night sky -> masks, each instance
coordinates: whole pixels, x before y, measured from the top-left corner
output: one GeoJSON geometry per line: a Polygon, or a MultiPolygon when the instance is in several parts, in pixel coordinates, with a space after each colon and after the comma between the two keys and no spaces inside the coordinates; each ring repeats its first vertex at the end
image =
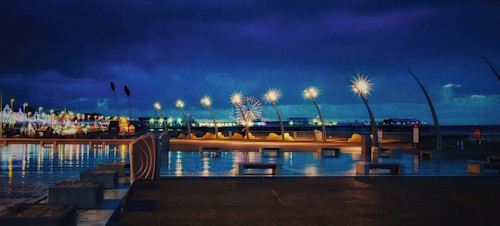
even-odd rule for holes
{"type": "Polygon", "coordinates": [[[316,118],[317,112],[312,101],[302,98],[302,91],[313,84],[321,90],[318,101],[325,119],[331,121],[368,120],[368,114],[360,98],[353,93],[347,80],[357,73],[370,76],[374,84],[368,99],[376,119],[415,117],[432,124],[432,116],[423,92],[407,70],[411,69],[425,86],[434,104],[441,124],[500,124],[500,81],[479,55],[483,55],[500,71],[500,1],[494,1],[254,1],[159,1],[150,4],[138,1],[4,1],[0,2],[0,87],[5,105],[11,96],[16,98],[16,104],[27,102],[32,106],[59,109],[67,108],[82,113],[98,112],[107,115],[116,115],[116,103],[109,82],[113,81],[116,87],[121,114],[128,115],[128,102],[122,87],[127,86],[131,90],[132,116],[154,116],[153,103],[158,100],[163,106],[162,114],[181,118],[182,114],[175,106],[175,99],[182,98],[186,104],[185,110],[197,119],[210,119],[210,113],[200,105],[200,97],[210,95],[213,99],[213,108],[216,118],[223,120],[234,120],[229,96],[236,91],[261,99],[263,106],[263,119],[278,120],[274,108],[263,100],[263,95],[269,87],[279,89],[282,94],[278,104],[283,118],[296,117],[316,118]]]}

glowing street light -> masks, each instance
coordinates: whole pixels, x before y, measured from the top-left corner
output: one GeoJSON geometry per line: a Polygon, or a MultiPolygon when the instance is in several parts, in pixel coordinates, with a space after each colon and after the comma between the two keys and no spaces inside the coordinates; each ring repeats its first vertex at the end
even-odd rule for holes
{"type": "Polygon", "coordinates": [[[14,112],[13,105],[14,101],[15,103],[15,98],[10,98],[11,108],[11,112],[13,113],[14,112]]]}
{"type": "Polygon", "coordinates": [[[240,92],[235,92],[231,97],[231,103],[239,108],[241,112],[245,128],[245,129],[247,140],[249,140],[249,125],[246,119],[245,115],[241,106],[242,104],[242,93],[240,92]]]}
{"type": "Polygon", "coordinates": [[[184,108],[185,105],[184,102],[180,99],[179,98],[176,102],[176,107],[180,109],[184,115],[185,118],[188,131],[188,139],[191,139],[191,133],[190,124],[187,116],[183,108],[184,108]]]}
{"type": "Polygon", "coordinates": [[[50,120],[51,118],[50,126],[52,129],[53,125],[53,121],[54,113],[54,109],[50,109],[50,120]]]}
{"type": "Polygon", "coordinates": [[[377,128],[373,115],[367,101],[366,96],[370,93],[372,84],[370,83],[371,81],[366,78],[366,77],[358,75],[357,77],[350,81],[353,91],[361,97],[366,107],[369,114],[371,126],[371,130],[373,138],[373,143],[375,147],[379,147],[377,128]]]}
{"type": "Polygon", "coordinates": [[[280,95],[279,91],[275,89],[271,89],[267,91],[265,95],[265,99],[269,102],[273,104],[274,108],[275,108],[279,118],[280,123],[280,127],[281,131],[282,141],[285,141],[285,136],[283,123],[278,109],[276,105],[276,103],[280,95]]]}
{"type": "Polygon", "coordinates": [[[25,102],[23,105],[23,111],[26,115],[26,107],[28,106],[28,102],[25,102]]]}
{"type": "Polygon", "coordinates": [[[316,100],[316,98],[319,94],[319,91],[314,87],[310,87],[306,89],[305,89],[303,93],[303,94],[306,99],[311,99],[314,103],[316,107],[320,118],[322,129],[323,137],[323,141],[326,142],[326,130],[323,118],[316,100]]]}
{"type": "Polygon", "coordinates": [[[159,102],[155,102],[153,106],[155,110],[155,118],[156,116],[156,111],[158,111],[160,115],[161,116],[162,116],[161,111],[161,104],[159,102]]]}
{"type": "Polygon", "coordinates": [[[207,108],[210,112],[213,119],[214,124],[215,128],[215,131],[216,139],[218,139],[218,129],[216,121],[213,113],[211,109],[212,100],[211,100],[210,96],[206,96],[202,97],[201,101],[200,101],[203,106],[207,108]]]}

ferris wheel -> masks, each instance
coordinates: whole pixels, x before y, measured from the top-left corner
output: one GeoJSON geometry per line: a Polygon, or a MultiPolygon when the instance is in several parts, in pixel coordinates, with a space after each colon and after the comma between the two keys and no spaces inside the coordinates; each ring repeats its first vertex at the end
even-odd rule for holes
{"type": "Polygon", "coordinates": [[[242,122],[247,121],[247,122],[251,122],[259,120],[261,120],[262,112],[263,111],[261,102],[256,98],[251,96],[247,96],[242,98],[241,106],[243,113],[242,115],[242,113],[238,106],[235,106],[235,112],[236,118],[242,122]],[[245,120],[242,119],[245,118],[245,120]]]}

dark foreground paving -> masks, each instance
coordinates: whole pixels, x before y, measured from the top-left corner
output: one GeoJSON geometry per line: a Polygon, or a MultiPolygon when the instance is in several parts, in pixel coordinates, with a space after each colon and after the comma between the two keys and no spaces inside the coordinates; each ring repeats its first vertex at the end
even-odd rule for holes
{"type": "Polygon", "coordinates": [[[500,176],[482,177],[469,176],[465,177],[391,177],[361,177],[283,178],[170,178],[157,181],[137,181],[138,189],[129,201],[129,205],[122,219],[122,225],[498,225],[500,221],[500,176]]]}

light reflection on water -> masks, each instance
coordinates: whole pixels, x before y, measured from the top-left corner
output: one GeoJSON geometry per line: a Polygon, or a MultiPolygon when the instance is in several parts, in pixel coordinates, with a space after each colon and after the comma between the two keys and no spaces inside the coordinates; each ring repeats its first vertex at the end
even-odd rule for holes
{"type": "Polygon", "coordinates": [[[28,187],[33,185],[37,188],[46,188],[61,181],[77,179],[79,173],[87,169],[96,169],[98,164],[105,162],[110,162],[129,161],[127,146],[121,147],[121,151],[117,151],[116,146],[110,145],[102,146],[95,150],[91,150],[88,144],[74,144],[46,145],[42,147],[38,144],[10,144],[7,146],[2,146],[0,150],[0,197],[9,197],[8,193],[28,187]]]}
{"type": "MultiPolygon", "coordinates": [[[[263,157],[259,152],[222,152],[219,156],[215,153],[205,153],[201,155],[197,152],[174,152],[164,152],[164,154],[161,169],[160,176],[234,176],[235,168],[235,163],[241,162],[256,163],[282,163],[282,175],[287,176],[355,176],[355,163],[366,158],[358,152],[348,153],[343,153],[338,157],[320,157],[311,152],[284,152],[281,156],[277,156],[273,153],[265,153],[263,157]]],[[[466,160],[460,159],[446,159],[442,158],[424,162],[419,160],[414,155],[406,154],[402,154],[393,158],[370,157],[373,162],[394,163],[399,163],[404,164],[405,170],[405,175],[416,176],[442,176],[467,175],[466,170],[466,160]]],[[[388,170],[371,170],[371,175],[388,175],[388,170]]],[[[256,174],[266,174],[271,172],[271,170],[256,170],[256,174]]]]}

